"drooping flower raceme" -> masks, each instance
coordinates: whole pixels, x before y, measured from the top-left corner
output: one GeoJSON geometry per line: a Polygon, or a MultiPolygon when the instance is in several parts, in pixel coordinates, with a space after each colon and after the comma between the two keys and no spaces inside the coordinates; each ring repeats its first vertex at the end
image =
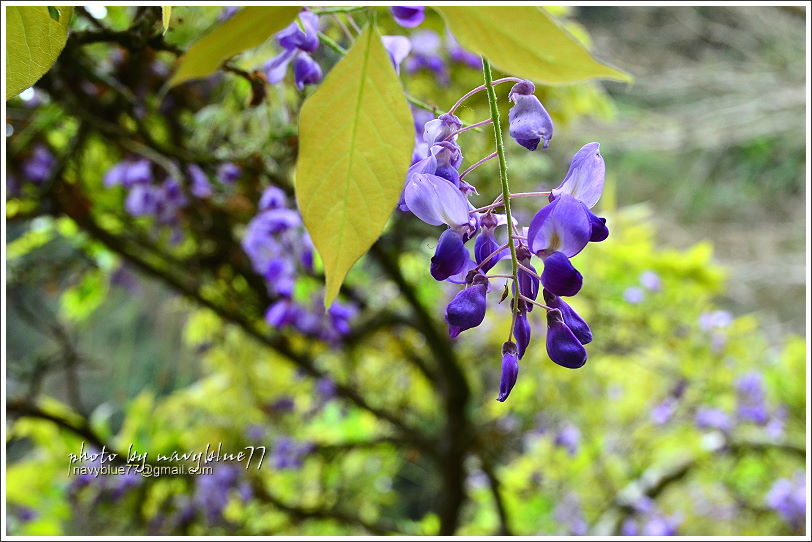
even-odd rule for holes
{"type": "MultiPolygon", "coordinates": [[[[547,196],[547,204],[541,207],[525,229],[494,211],[503,205],[502,194],[491,204],[477,209],[469,200],[479,193],[466,177],[477,167],[498,154],[489,155],[462,172],[463,154],[458,139],[468,129],[452,111],[423,122],[422,134],[418,128],[412,167],[408,171],[399,208],[412,213],[427,224],[444,227],[430,262],[430,273],[434,279],[465,285],[448,304],[444,315],[452,338],[481,324],[486,314],[490,279],[506,278],[513,281],[512,288],[505,288],[505,296],[512,292],[513,317],[508,341],[504,345],[498,400],[505,401],[516,383],[520,362],[531,346],[533,308],[546,310],[547,335],[545,343],[548,356],[558,365],[571,369],[582,367],[587,361],[586,345],[593,340],[592,329],[563,298],[577,295],[585,279],[570,261],[591,242],[601,242],[609,236],[606,221],[591,211],[599,199],[604,186],[605,168],[598,143],[585,144],[574,156],[567,172],[557,188],[548,191],[514,194],[509,197],[547,196]],[[514,267],[511,275],[494,272],[503,260],[511,260],[514,267]],[[543,266],[539,274],[533,261],[537,257],[543,266]],[[505,230],[504,242],[496,233],[502,225],[505,230]],[[473,239],[473,258],[468,242],[473,239]],[[539,289],[544,295],[539,301],[539,289]]],[[[513,105],[509,116],[511,136],[521,145],[531,150],[548,147],[553,134],[553,122],[536,95],[532,82],[508,78],[496,82],[516,81],[508,96],[513,105]]],[[[465,95],[472,95],[485,87],[481,87],[465,95]]],[[[482,125],[493,121],[487,120],[475,124],[482,125]]]]}

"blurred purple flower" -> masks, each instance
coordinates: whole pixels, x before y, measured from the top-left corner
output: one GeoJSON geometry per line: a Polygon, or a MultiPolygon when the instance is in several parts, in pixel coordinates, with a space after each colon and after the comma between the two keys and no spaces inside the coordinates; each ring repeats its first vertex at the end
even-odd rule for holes
{"type": "Polygon", "coordinates": [[[719,409],[702,407],[697,410],[694,421],[696,425],[700,429],[716,429],[722,431],[729,431],[734,426],[728,414],[719,409]]]}
{"type": "Polygon", "coordinates": [[[660,278],[658,274],[650,270],[648,270],[643,272],[640,276],[640,284],[645,288],[651,291],[656,292],[662,290],[662,283],[660,278]]]}
{"type": "Polygon", "coordinates": [[[224,184],[231,184],[241,176],[242,172],[241,168],[232,162],[227,162],[222,164],[218,167],[217,174],[218,179],[224,184]]]}
{"type": "Polygon", "coordinates": [[[554,440],[554,445],[556,446],[565,448],[571,456],[577,455],[581,440],[581,432],[573,423],[567,423],[556,433],[554,440]]]}
{"type": "Polygon", "coordinates": [[[298,442],[288,437],[282,437],[276,441],[271,451],[271,460],[275,469],[280,470],[296,470],[302,467],[306,456],[310,454],[313,449],[313,445],[308,442],[298,442]]]}
{"type": "Polygon", "coordinates": [[[55,164],[55,159],[51,152],[43,145],[37,145],[34,149],[31,156],[23,163],[23,173],[27,181],[31,182],[38,185],[47,180],[51,173],[52,169],[55,164]]]}
{"type": "Polygon", "coordinates": [[[806,518],[806,500],[807,496],[806,485],[806,477],[804,472],[798,471],[792,479],[782,478],[777,480],[770,489],[765,499],[767,506],[775,510],[784,521],[795,529],[799,529],[804,525],[806,518]]]}

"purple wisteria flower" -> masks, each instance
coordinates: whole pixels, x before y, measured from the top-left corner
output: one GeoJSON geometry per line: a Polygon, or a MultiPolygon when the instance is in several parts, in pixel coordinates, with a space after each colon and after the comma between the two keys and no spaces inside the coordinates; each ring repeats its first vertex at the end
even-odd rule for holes
{"type": "Polygon", "coordinates": [[[390,9],[392,15],[396,22],[401,26],[408,28],[419,26],[425,19],[424,7],[420,6],[392,6],[390,9]]]}
{"type": "Polygon", "coordinates": [[[308,54],[317,50],[319,45],[319,19],[317,15],[305,9],[299,13],[298,20],[292,23],[275,35],[277,43],[283,48],[283,52],[267,62],[264,66],[267,80],[271,84],[279,84],[285,76],[288,64],[294,60],[294,78],[298,89],[302,90],[305,85],[319,83],[322,77],[322,72],[319,66],[308,54]]]}
{"type": "Polygon", "coordinates": [[[514,104],[509,111],[510,135],[522,146],[532,151],[536,149],[541,141],[544,140],[543,149],[547,148],[553,135],[553,126],[552,119],[534,93],[536,88],[532,82],[526,80],[514,85],[509,94],[509,98],[514,104]]]}
{"type": "Polygon", "coordinates": [[[110,187],[119,185],[127,188],[131,188],[136,185],[141,184],[147,184],[152,182],[153,176],[151,171],[150,162],[146,159],[128,159],[114,165],[104,176],[103,183],[106,187],[110,187]]]}
{"type": "Polygon", "coordinates": [[[504,342],[502,350],[502,360],[500,386],[497,401],[503,402],[507,399],[517,380],[519,368],[517,356],[517,345],[512,342],[504,342]]]}
{"type": "Polygon", "coordinates": [[[321,68],[307,53],[301,52],[296,57],[294,61],[294,77],[296,85],[299,90],[303,90],[305,85],[318,83],[322,79],[323,75],[321,68]]]}
{"type": "Polygon", "coordinates": [[[571,196],[564,195],[543,208],[535,215],[528,229],[528,239],[530,250],[544,261],[544,269],[541,276],[541,282],[548,291],[559,296],[572,296],[578,293],[582,284],[582,276],[570,263],[569,258],[579,253],[588,243],[591,230],[588,218],[583,206],[571,196]]]}

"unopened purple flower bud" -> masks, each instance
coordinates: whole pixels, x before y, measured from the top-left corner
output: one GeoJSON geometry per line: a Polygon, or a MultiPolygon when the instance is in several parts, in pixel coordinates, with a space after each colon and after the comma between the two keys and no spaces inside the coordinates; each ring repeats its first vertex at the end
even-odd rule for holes
{"type": "Polygon", "coordinates": [[[522,359],[525,352],[529,344],[531,336],[531,328],[528,319],[526,310],[522,310],[516,315],[513,332],[516,342],[518,355],[518,359],[522,359]]]}
{"type": "MultiPolygon", "coordinates": [[[[520,263],[529,269],[533,273],[530,273],[521,268],[517,272],[519,291],[521,295],[532,300],[536,300],[539,288],[539,280],[535,269],[530,262],[530,252],[524,245],[517,248],[517,258],[520,263]]],[[[528,303],[527,310],[528,312],[532,311],[533,305],[528,303]]]]}
{"type": "Polygon", "coordinates": [[[505,248],[496,255],[487,260],[483,265],[482,262],[490,255],[497,251],[501,245],[497,242],[494,236],[493,230],[483,226],[482,231],[477,237],[475,242],[474,251],[475,259],[477,264],[482,264],[481,268],[482,272],[486,273],[498,263],[502,259],[509,255],[509,249],[505,248]]]}
{"type": "Polygon", "coordinates": [[[424,7],[420,6],[392,6],[390,9],[392,15],[396,22],[401,26],[408,28],[419,26],[425,18],[424,7]]]}
{"type": "Polygon", "coordinates": [[[393,35],[381,36],[384,47],[389,55],[391,61],[395,69],[396,73],[400,74],[400,65],[404,59],[408,56],[411,51],[412,45],[410,40],[406,36],[393,35]]]}
{"type": "Polygon", "coordinates": [[[549,142],[553,135],[553,125],[551,117],[534,94],[535,88],[532,82],[526,80],[514,85],[509,94],[509,99],[514,103],[509,112],[510,134],[519,144],[532,151],[537,148],[541,140],[544,140],[543,148],[545,149],[549,146],[549,142]]]}
{"type": "MultiPolygon", "coordinates": [[[[478,274],[474,277],[472,285],[459,292],[446,308],[445,319],[449,326],[455,328],[456,334],[462,331],[478,326],[484,319],[486,308],[487,280],[484,276],[478,274]]],[[[450,334],[454,333],[450,329],[450,334]]]]}
{"type": "Polygon", "coordinates": [[[544,258],[544,269],[541,275],[541,282],[545,289],[558,296],[574,296],[580,291],[583,280],[581,273],[574,268],[568,258],[560,252],[556,251],[544,258]]]}
{"type": "Polygon", "coordinates": [[[561,311],[556,308],[547,312],[547,318],[548,328],[546,342],[546,346],[548,354],[552,361],[566,368],[574,369],[582,367],[587,362],[587,353],[584,347],[565,323],[561,311]]]}
{"type": "Polygon", "coordinates": [[[430,271],[435,280],[441,281],[460,272],[470,258],[468,252],[463,243],[462,235],[456,231],[449,228],[441,234],[434,256],[431,259],[431,264],[430,271]]]}
{"type": "Polygon", "coordinates": [[[543,289],[543,297],[547,306],[561,311],[562,317],[565,323],[582,344],[587,344],[592,341],[593,336],[590,328],[586,322],[581,318],[571,306],[558,296],[553,294],[546,289],[543,289]]]}
{"type": "Polygon", "coordinates": [[[552,190],[551,198],[555,199],[564,194],[568,194],[585,204],[589,208],[594,207],[602,193],[605,180],[605,164],[600,151],[600,143],[595,142],[584,145],[574,156],[563,181],[557,188],[552,190]]]}
{"type": "Polygon", "coordinates": [[[507,399],[517,380],[519,368],[517,356],[517,345],[512,342],[504,342],[502,350],[502,368],[500,382],[500,390],[496,401],[503,402],[507,399]]]}
{"type": "Polygon", "coordinates": [[[304,85],[315,84],[321,81],[323,75],[319,64],[312,59],[307,53],[300,53],[296,58],[294,62],[294,78],[298,89],[303,91],[304,85]]]}

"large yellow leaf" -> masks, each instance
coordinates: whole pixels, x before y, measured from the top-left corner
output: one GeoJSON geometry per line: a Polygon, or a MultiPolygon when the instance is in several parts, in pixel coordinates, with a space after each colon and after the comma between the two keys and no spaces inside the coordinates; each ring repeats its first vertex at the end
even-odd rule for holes
{"type": "Polygon", "coordinates": [[[257,46],[292,22],[302,8],[295,6],[265,7],[244,7],[205,36],[194,43],[180,59],[178,68],[169,82],[170,87],[192,79],[205,77],[215,72],[225,60],[238,53],[257,46]]]}
{"type": "Polygon", "coordinates": [[[6,99],[10,99],[34,84],[51,68],[64,47],[67,39],[68,27],[73,7],[56,7],[59,14],[59,21],[54,20],[49,13],[48,6],[10,6],[5,8],[6,32],[6,99]]]}
{"type": "Polygon", "coordinates": [[[451,31],[463,47],[489,59],[495,67],[506,73],[545,84],[568,84],[595,78],[603,78],[632,81],[629,75],[595,59],[583,46],[542,9],[532,6],[473,6],[467,7],[445,6],[434,8],[442,15],[451,31]]]}
{"type": "Polygon", "coordinates": [[[304,104],[299,117],[299,152],[295,180],[297,202],[307,229],[324,263],[326,279],[325,306],[330,306],[350,268],[369,248],[379,236],[398,201],[409,164],[414,140],[413,120],[399,81],[377,31],[368,26],[348,53],[329,73],[318,89],[304,104]]]}

